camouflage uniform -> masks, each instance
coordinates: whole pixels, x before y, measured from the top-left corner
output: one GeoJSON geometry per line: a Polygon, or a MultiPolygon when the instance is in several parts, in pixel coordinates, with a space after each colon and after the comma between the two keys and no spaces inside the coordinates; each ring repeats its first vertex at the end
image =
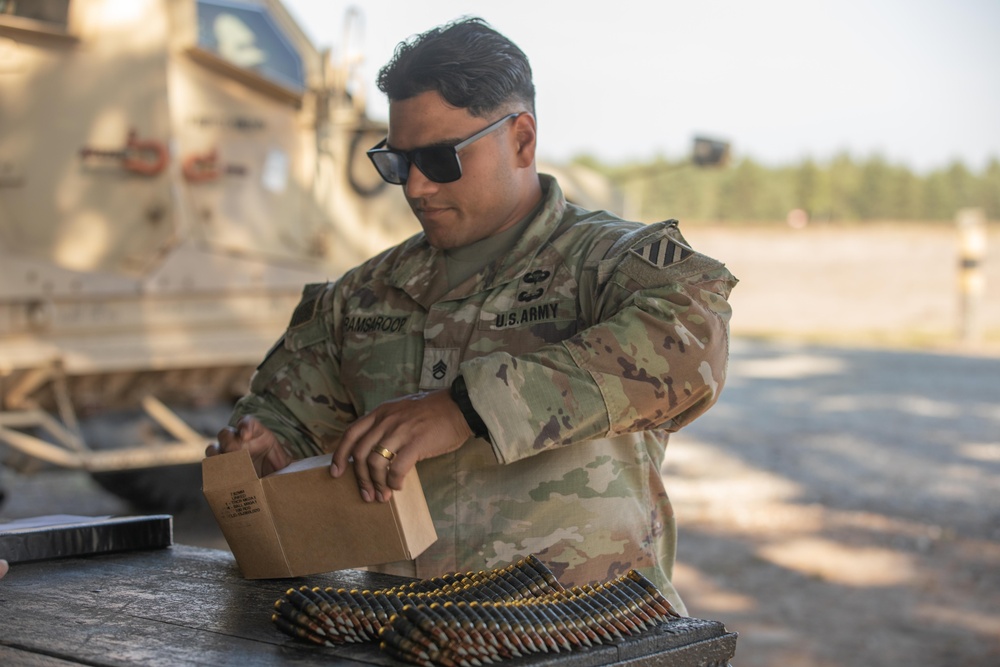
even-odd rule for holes
{"type": "Polygon", "coordinates": [[[287,332],[262,363],[232,420],[253,413],[297,456],[313,456],[331,448],[346,425],[390,398],[449,386],[459,372],[465,377],[472,403],[488,427],[491,441],[472,438],[456,452],[418,463],[418,469],[439,538],[408,571],[420,577],[503,566],[524,554],[536,553],[566,585],[605,580],[633,567],[641,570],[680,605],[670,581],[676,538],[674,517],[660,474],[668,434],[700,415],[715,401],[724,382],[728,351],[728,294],[736,281],[723,265],[688,248],[674,222],[646,225],[623,221],[605,212],[589,212],[567,203],[554,180],[544,175],[545,204],[509,253],[437,300],[427,294],[438,254],[420,234],[353,269],[335,283],[307,286],[287,332]]]}

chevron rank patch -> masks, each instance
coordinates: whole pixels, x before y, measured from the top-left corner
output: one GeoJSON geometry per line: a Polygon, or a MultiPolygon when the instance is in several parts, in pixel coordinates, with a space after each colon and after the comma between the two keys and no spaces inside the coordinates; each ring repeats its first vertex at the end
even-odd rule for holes
{"type": "Polygon", "coordinates": [[[659,238],[641,247],[631,249],[632,253],[638,256],[648,263],[655,267],[665,267],[682,261],[693,254],[693,249],[670,239],[659,238]]]}

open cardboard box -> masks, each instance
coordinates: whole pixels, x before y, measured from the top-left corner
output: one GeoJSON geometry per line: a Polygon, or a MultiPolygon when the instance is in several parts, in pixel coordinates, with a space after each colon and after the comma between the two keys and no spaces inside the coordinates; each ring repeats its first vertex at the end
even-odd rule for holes
{"type": "Polygon", "coordinates": [[[412,559],[424,551],[437,537],[416,469],[405,477],[403,491],[393,491],[391,502],[366,503],[361,499],[352,467],[335,480],[329,473],[332,454],[302,459],[273,474],[258,479],[249,452],[238,451],[205,458],[203,462],[203,492],[244,577],[251,579],[291,577],[412,559]]]}

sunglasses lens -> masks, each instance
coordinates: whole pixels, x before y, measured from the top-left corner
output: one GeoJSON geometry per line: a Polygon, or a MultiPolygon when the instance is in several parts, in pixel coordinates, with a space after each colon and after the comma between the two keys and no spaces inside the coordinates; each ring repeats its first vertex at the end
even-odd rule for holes
{"type": "Polygon", "coordinates": [[[409,156],[402,152],[376,148],[368,152],[369,157],[383,179],[392,184],[406,184],[409,173],[411,158],[420,171],[431,181],[439,183],[448,183],[458,180],[462,174],[461,166],[456,151],[450,147],[425,147],[413,151],[409,156]]]}
{"type": "Polygon", "coordinates": [[[439,183],[449,183],[457,180],[462,176],[461,166],[457,154],[453,148],[444,146],[435,146],[418,149],[413,153],[414,163],[429,180],[439,183]]]}
{"type": "Polygon", "coordinates": [[[408,175],[409,167],[409,161],[403,155],[389,151],[372,151],[369,155],[374,165],[383,179],[389,183],[394,184],[401,184],[405,183],[408,175]]]}

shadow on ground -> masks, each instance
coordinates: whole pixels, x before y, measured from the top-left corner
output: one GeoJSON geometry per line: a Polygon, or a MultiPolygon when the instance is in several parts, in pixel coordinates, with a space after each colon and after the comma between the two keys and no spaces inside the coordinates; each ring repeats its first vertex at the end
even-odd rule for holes
{"type": "Polygon", "coordinates": [[[1000,359],[772,343],[742,339],[734,342],[729,382],[719,403],[702,419],[673,437],[664,472],[680,525],[679,563],[674,579],[693,615],[721,620],[740,633],[735,666],[779,665],[827,666],[923,664],[944,665],[1000,665],[1000,379],[1000,359]]]}

